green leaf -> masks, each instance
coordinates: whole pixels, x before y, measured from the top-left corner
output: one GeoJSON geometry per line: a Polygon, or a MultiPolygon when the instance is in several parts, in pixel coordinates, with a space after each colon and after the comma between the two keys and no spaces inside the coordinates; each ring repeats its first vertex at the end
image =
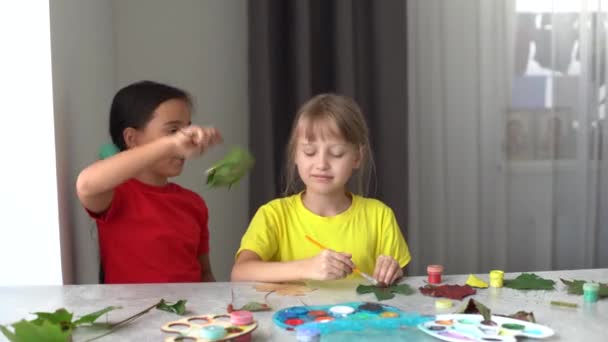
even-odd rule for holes
{"type": "Polygon", "coordinates": [[[12,342],[17,341],[16,338],[15,334],[5,326],[1,325],[0,326],[0,330],[5,336],[8,340],[12,342]]]}
{"type": "MultiPolygon", "coordinates": [[[[567,292],[570,294],[583,295],[584,291],[583,290],[583,285],[589,281],[582,280],[573,280],[569,281],[561,278],[560,279],[567,287],[567,292]]],[[[600,287],[598,294],[600,298],[608,297],[608,283],[599,283],[600,287]]]]}
{"type": "Polygon", "coordinates": [[[394,285],[388,288],[394,293],[397,293],[405,295],[409,295],[413,294],[414,291],[413,290],[408,284],[402,284],[398,285],[394,285]]]}
{"type": "Polygon", "coordinates": [[[249,302],[236,311],[241,310],[253,312],[266,311],[272,311],[272,310],[267,304],[256,302],[249,302]]]}
{"type": "MultiPolygon", "coordinates": [[[[10,340],[14,342],[67,342],[68,341],[73,329],[63,330],[59,324],[54,324],[47,320],[38,321],[39,324],[24,320],[23,320],[12,325],[15,331],[10,340]]],[[[6,337],[10,337],[6,335],[6,327],[2,330],[6,337]]]]}
{"type": "Polygon", "coordinates": [[[105,314],[109,312],[117,309],[121,309],[123,307],[117,306],[109,306],[101,310],[88,314],[81,317],[73,323],[74,327],[84,324],[90,324],[94,322],[100,317],[105,314]]]}
{"type": "Polygon", "coordinates": [[[184,315],[184,314],[186,310],[185,305],[187,301],[185,300],[180,300],[177,302],[173,304],[167,302],[163,299],[161,299],[161,300],[156,306],[157,309],[164,311],[171,312],[175,313],[179,315],[184,315]]]}
{"type": "Polygon", "coordinates": [[[30,322],[33,324],[38,325],[42,325],[46,321],[59,326],[63,330],[67,330],[75,328],[72,323],[73,314],[69,312],[63,308],[57,310],[53,313],[45,312],[37,312],[33,313],[38,317],[30,322]]]}
{"type": "Polygon", "coordinates": [[[410,286],[406,284],[394,285],[386,287],[379,287],[372,285],[364,285],[360,284],[356,289],[356,293],[361,294],[374,293],[378,301],[386,300],[394,298],[394,293],[397,293],[405,295],[409,295],[413,293],[413,291],[410,286]]]}
{"type": "Polygon", "coordinates": [[[231,150],[224,158],[212,166],[207,172],[207,184],[212,187],[216,187],[225,186],[230,187],[241,179],[254,165],[254,159],[249,152],[241,148],[236,147],[231,150]]]}
{"type": "Polygon", "coordinates": [[[504,286],[509,288],[523,290],[554,290],[555,281],[547,279],[544,279],[533,273],[521,273],[517,278],[508,280],[504,280],[504,286]]]}

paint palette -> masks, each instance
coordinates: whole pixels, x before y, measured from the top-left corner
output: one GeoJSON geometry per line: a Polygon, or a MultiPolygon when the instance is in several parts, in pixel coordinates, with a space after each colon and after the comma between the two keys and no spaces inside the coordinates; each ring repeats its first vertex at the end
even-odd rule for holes
{"type": "Polygon", "coordinates": [[[193,316],[166,323],[160,328],[163,332],[176,334],[175,335],[165,338],[164,342],[185,341],[208,342],[211,341],[225,341],[232,340],[238,342],[246,342],[251,340],[251,334],[257,327],[257,323],[253,320],[250,312],[242,311],[236,311],[229,315],[225,314],[193,316]]]}
{"type": "Polygon", "coordinates": [[[422,316],[416,313],[406,313],[394,307],[378,303],[364,302],[352,302],[334,305],[306,306],[289,307],[276,312],[273,316],[273,321],[278,327],[289,330],[295,330],[299,332],[308,329],[314,329],[322,335],[342,331],[359,331],[369,329],[385,330],[390,329],[399,329],[405,326],[414,327],[422,323],[433,320],[435,316],[422,316]]]}
{"type": "Polygon", "coordinates": [[[516,337],[521,337],[541,339],[550,337],[554,335],[554,331],[548,327],[533,323],[500,316],[491,316],[492,324],[487,324],[483,322],[483,317],[478,314],[446,314],[436,316],[434,321],[427,322],[417,325],[421,330],[432,336],[445,341],[459,342],[466,341],[517,341],[516,337]]]}

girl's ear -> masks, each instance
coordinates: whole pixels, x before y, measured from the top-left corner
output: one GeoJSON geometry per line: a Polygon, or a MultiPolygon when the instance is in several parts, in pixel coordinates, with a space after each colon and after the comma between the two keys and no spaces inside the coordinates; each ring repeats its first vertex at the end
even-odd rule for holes
{"type": "Polygon", "coordinates": [[[125,142],[126,147],[129,149],[134,147],[137,146],[137,140],[138,132],[135,128],[131,127],[128,127],[123,130],[123,138],[125,142]]]}
{"type": "Polygon", "coordinates": [[[353,168],[355,169],[359,169],[361,166],[362,160],[365,152],[364,145],[360,145],[357,150],[357,155],[355,159],[353,168]]]}

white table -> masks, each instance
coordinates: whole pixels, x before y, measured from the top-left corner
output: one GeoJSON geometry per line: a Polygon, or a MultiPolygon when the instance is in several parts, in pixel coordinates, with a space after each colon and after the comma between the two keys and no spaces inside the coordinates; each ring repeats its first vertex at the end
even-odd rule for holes
{"type": "MultiPolygon", "coordinates": [[[[78,315],[90,313],[110,305],[124,307],[106,315],[109,322],[116,322],[142,310],[163,298],[169,301],[188,299],[187,308],[190,314],[224,313],[233,291],[237,308],[249,301],[264,301],[264,293],[256,292],[251,283],[202,283],[198,284],[122,285],[79,285],[36,287],[0,287],[0,324],[5,325],[26,317],[33,311],[52,311],[63,306],[78,315]]],[[[536,272],[540,276],[558,281],[555,291],[519,291],[506,288],[480,290],[472,297],[489,307],[495,313],[510,314],[520,310],[533,311],[538,324],[548,325],[556,331],[556,336],[547,340],[580,341],[608,341],[608,298],[591,305],[583,305],[582,296],[568,295],[559,278],[594,280],[608,283],[608,269],[587,270],[536,272]],[[552,306],[548,303],[553,300],[579,303],[576,309],[552,306]]],[[[376,301],[373,294],[357,295],[354,288],[361,282],[346,281],[321,283],[319,289],[302,297],[282,297],[273,293],[268,298],[268,302],[275,310],[291,306],[302,305],[302,301],[308,305],[319,305],[358,301],[376,301]]],[[[177,315],[157,310],[153,310],[144,316],[99,341],[161,341],[166,335],[160,331],[160,327],[167,322],[179,319],[177,315]]],[[[397,294],[395,298],[381,303],[393,305],[404,311],[414,311],[423,314],[436,314],[434,303],[436,298],[423,296],[417,289],[415,295],[405,296],[397,294]]],[[[253,335],[253,341],[296,341],[293,335],[274,326],[271,319],[273,312],[254,313],[259,326],[253,335]]],[[[377,340],[411,340],[436,341],[413,329],[407,329],[387,337],[387,333],[375,334],[377,340]]],[[[468,275],[448,276],[443,277],[444,283],[455,284],[464,284],[468,275]]],[[[425,284],[426,277],[410,277],[403,281],[416,289],[425,284]]],[[[75,334],[74,341],[79,341],[99,334],[83,328],[75,334]]],[[[333,336],[322,341],[352,341],[358,334],[344,333],[343,336],[333,336]]],[[[471,297],[467,297],[461,302],[455,301],[454,308],[439,313],[454,312],[471,297]]],[[[374,332],[365,337],[366,341],[373,340],[374,332]]],[[[518,274],[506,274],[504,278],[513,278],[518,274]]],[[[487,281],[487,275],[477,275],[487,281]]],[[[0,341],[5,341],[4,336],[0,334],[0,341]]],[[[106,321],[103,316],[99,321],[106,321]]]]}

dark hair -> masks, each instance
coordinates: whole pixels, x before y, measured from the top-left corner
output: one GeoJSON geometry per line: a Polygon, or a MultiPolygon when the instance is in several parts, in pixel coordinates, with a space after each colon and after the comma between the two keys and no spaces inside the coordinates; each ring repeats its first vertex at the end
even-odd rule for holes
{"type": "Polygon", "coordinates": [[[110,111],[110,119],[109,128],[111,137],[114,144],[122,151],[126,150],[127,148],[123,135],[125,129],[131,127],[137,129],[141,129],[145,127],[152,118],[155,110],[159,105],[166,101],[174,99],[182,100],[192,107],[191,97],[186,91],[167,85],[151,81],[141,81],[129,85],[119,90],[114,97],[110,111]]]}

